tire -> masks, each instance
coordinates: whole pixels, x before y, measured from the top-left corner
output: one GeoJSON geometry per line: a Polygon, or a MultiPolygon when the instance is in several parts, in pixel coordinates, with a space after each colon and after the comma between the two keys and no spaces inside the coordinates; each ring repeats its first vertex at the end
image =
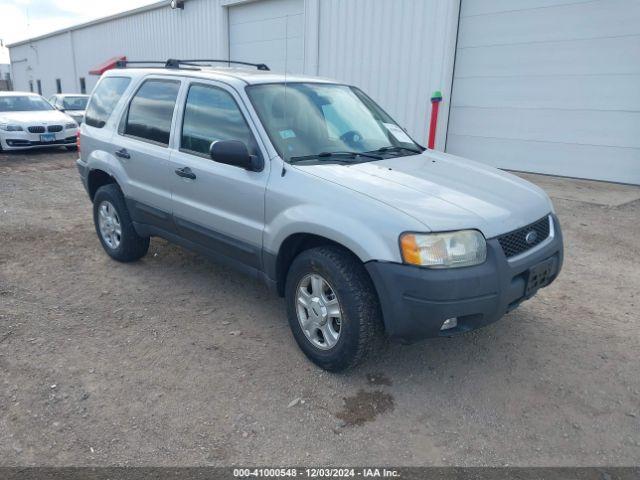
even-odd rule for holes
{"type": "Polygon", "coordinates": [[[359,364],[373,351],[379,347],[383,336],[382,314],[373,284],[360,260],[344,249],[337,246],[323,246],[304,251],[294,259],[287,276],[285,291],[288,319],[294,337],[301,349],[310,360],[327,371],[338,372],[351,368],[359,364]],[[337,300],[340,320],[329,318],[324,325],[318,327],[317,319],[323,322],[326,317],[323,313],[317,315],[318,305],[325,306],[324,312],[336,312],[333,297],[337,300]],[[313,282],[319,277],[326,282],[320,290],[323,295],[314,296],[313,282]],[[339,328],[338,340],[327,341],[339,328]],[[305,334],[302,324],[303,322],[311,326],[305,334]],[[327,335],[323,334],[323,329],[328,329],[327,325],[332,325],[327,335]],[[309,294],[312,306],[307,309],[309,294]],[[311,319],[309,324],[305,320],[311,319]]]}
{"type": "Polygon", "coordinates": [[[65,146],[65,149],[68,151],[77,151],[77,147],[76,145],[72,145],[70,146],[65,146]]]}
{"type": "Polygon", "coordinates": [[[93,201],[93,213],[96,232],[105,252],[114,259],[121,262],[132,262],[141,258],[148,252],[150,237],[141,237],[136,233],[121,190],[116,184],[108,184],[98,188],[93,201]],[[111,230],[113,235],[105,235],[101,230],[100,219],[102,206],[112,213],[112,222],[105,226],[105,230],[111,230]],[[120,231],[118,235],[115,230],[120,231]]]}

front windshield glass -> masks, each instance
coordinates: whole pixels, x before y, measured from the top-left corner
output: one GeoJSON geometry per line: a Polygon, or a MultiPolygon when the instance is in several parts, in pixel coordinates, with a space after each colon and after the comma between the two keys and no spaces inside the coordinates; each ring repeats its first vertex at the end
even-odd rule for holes
{"type": "MultiPolygon", "coordinates": [[[[332,154],[361,153],[394,150],[394,155],[419,153],[422,149],[379,107],[361,91],[353,87],[342,85],[314,83],[257,84],[247,88],[248,94],[270,138],[281,157],[286,161],[295,161],[301,158],[320,160],[317,156],[328,157],[332,154]]],[[[353,161],[365,161],[373,158],[359,156],[353,161]]]]}
{"type": "Polygon", "coordinates": [[[37,96],[0,96],[0,112],[11,112],[32,111],[53,110],[53,107],[45,100],[41,97],[37,96]]]}
{"type": "Polygon", "coordinates": [[[85,110],[88,101],[88,97],[63,97],[63,108],[67,110],[85,110]]]}

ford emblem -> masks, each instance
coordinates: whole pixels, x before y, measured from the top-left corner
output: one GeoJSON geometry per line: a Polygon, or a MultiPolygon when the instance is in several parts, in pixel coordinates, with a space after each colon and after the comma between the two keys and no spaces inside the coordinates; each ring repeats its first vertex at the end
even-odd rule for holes
{"type": "Polygon", "coordinates": [[[532,230],[533,231],[528,232],[525,237],[525,240],[527,244],[533,244],[537,239],[537,234],[536,232],[532,230]]]}

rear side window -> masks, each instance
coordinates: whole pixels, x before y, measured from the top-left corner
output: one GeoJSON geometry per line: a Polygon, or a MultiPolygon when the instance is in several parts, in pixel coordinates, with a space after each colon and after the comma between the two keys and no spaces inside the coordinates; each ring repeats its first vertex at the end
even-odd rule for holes
{"type": "Polygon", "coordinates": [[[85,123],[93,127],[102,128],[105,124],[123,93],[129,84],[131,79],[127,77],[108,77],[101,80],[92,96],[86,111],[85,118],[85,123]]]}
{"type": "Polygon", "coordinates": [[[147,140],[167,146],[169,142],[170,132],[174,109],[180,85],[179,81],[151,79],[144,82],[131,100],[125,124],[124,134],[147,140]]]}
{"type": "Polygon", "coordinates": [[[239,140],[245,143],[252,153],[256,153],[257,147],[252,134],[238,106],[233,98],[228,92],[216,87],[195,84],[190,87],[186,101],[181,138],[181,149],[208,157],[211,143],[218,140],[239,140]]]}

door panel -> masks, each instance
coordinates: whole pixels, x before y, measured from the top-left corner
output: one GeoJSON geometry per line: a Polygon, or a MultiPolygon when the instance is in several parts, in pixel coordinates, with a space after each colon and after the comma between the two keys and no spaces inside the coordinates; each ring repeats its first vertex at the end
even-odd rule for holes
{"type": "Polygon", "coordinates": [[[113,153],[123,167],[128,177],[128,202],[133,220],[137,222],[153,225],[170,232],[176,231],[172,220],[171,183],[173,174],[171,169],[169,143],[176,103],[180,87],[180,81],[157,78],[148,78],[140,86],[126,109],[120,132],[114,136],[113,153]]]}
{"type": "Polygon", "coordinates": [[[260,2],[253,2],[236,5],[229,7],[229,52],[231,59],[243,61],[265,63],[275,72],[302,73],[304,68],[304,0],[265,0],[260,2]]]}
{"type": "Polygon", "coordinates": [[[640,57],[640,3],[628,0],[601,2],[566,0],[505,1],[501,0],[462,0],[446,150],[450,153],[463,156],[505,169],[627,183],[640,184],[640,57]]]}
{"type": "Polygon", "coordinates": [[[127,202],[133,220],[140,223],[146,223],[170,231],[174,230],[171,214],[171,182],[173,174],[169,160],[170,154],[167,148],[135,139],[120,135],[116,135],[113,140],[114,152],[125,149],[130,158],[116,157],[121,164],[128,177],[128,195],[127,202]]]}
{"type": "Polygon", "coordinates": [[[240,168],[221,164],[184,152],[175,152],[172,158],[172,163],[175,168],[189,167],[196,176],[193,180],[173,175],[173,212],[180,235],[203,246],[255,268],[260,267],[260,260],[264,214],[264,195],[266,180],[266,172],[249,172],[240,168]]]}
{"type": "Polygon", "coordinates": [[[211,140],[240,140],[248,144],[250,151],[255,154],[261,154],[254,135],[245,120],[245,113],[237,96],[232,90],[211,83],[193,82],[188,88],[185,106],[181,109],[183,117],[177,128],[177,148],[171,155],[173,212],[178,231],[181,236],[227,258],[252,268],[261,268],[262,235],[264,224],[264,197],[269,168],[268,161],[262,172],[252,172],[236,167],[212,161],[207,154],[211,140]],[[195,178],[187,178],[175,172],[189,168],[195,178]]]}

